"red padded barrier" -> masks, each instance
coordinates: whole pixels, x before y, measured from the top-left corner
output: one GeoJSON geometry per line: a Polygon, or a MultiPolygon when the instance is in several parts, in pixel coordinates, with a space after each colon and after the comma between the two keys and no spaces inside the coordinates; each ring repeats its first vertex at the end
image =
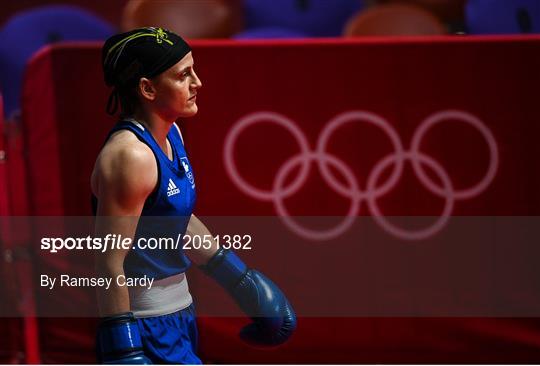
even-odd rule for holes
{"type": "MultiPolygon", "coordinates": [[[[46,48],[37,53],[28,66],[23,94],[23,120],[28,157],[28,182],[36,188],[29,196],[30,214],[34,216],[91,215],[89,179],[95,158],[107,132],[114,121],[105,119],[104,106],[106,99],[104,86],[99,87],[100,75],[99,49],[95,46],[77,46],[72,48],[61,47],[57,49],[46,48]],[[58,89],[78,98],[71,100],[57,94],[58,89]],[[82,68],[68,70],[64,67],[73,63],[78,64],[82,68]],[[66,50],[69,54],[76,49],[71,60],[64,59],[66,50]]],[[[41,318],[39,322],[40,328],[41,360],[45,363],[94,363],[95,359],[93,350],[96,319],[41,318]]],[[[45,258],[41,256],[35,256],[35,267],[39,273],[64,273],[73,271],[91,273],[88,257],[82,257],[76,253],[69,253],[65,256],[45,258]]],[[[69,305],[78,308],[97,307],[93,289],[84,290],[77,288],[66,292],[54,306],[64,308],[69,305]]],[[[37,297],[48,296],[46,289],[38,288],[37,297]]]]}
{"type": "MultiPolygon", "coordinates": [[[[23,334],[19,331],[21,322],[20,319],[7,318],[0,320],[0,363],[16,363],[24,359],[23,348],[23,334]]],[[[9,257],[9,248],[7,248],[4,227],[0,227],[0,249],[2,256],[0,260],[0,299],[0,313],[5,314],[14,312],[13,311],[15,297],[9,285],[12,279],[9,273],[11,266],[11,261],[9,257]]],[[[5,216],[9,215],[8,191],[6,153],[7,148],[5,143],[2,99],[0,95],[0,216],[5,216]]]]}
{"type": "Polygon", "coordinates": [[[4,133],[3,106],[3,100],[0,94],[0,112],[3,114],[0,117],[0,216],[5,216],[9,214],[8,194],[7,183],[6,158],[6,147],[4,133]]]}
{"type": "MultiPolygon", "coordinates": [[[[406,40],[323,41],[270,43],[194,42],[195,67],[204,84],[198,99],[200,114],[182,124],[187,147],[197,178],[199,215],[275,215],[273,204],[256,200],[243,193],[230,179],[223,160],[223,143],[233,124],[253,112],[269,110],[286,116],[298,124],[313,148],[321,130],[335,115],[348,110],[367,110],[390,121],[408,149],[415,129],[430,114],[451,109],[473,114],[486,124],[495,138],[500,158],[495,175],[481,194],[456,205],[452,215],[537,215],[540,211],[539,172],[526,164],[540,153],[535,140],[540,128],[536,122],[536,91],[540,76],[534,71],[540,60],[539,38],[441,38],[406,40]]],[[[235,335],[244,319],[200,318],[201,352],[205,361],[233,363],[343,363],[537,362],[540,358],[540,325],[537,319],[435,318],[300,318],[297,335],[283,348],[272,352],[255,350],[240,344],[235,335]]],[[[27,139],[31,214],[36,215],[89,215],[89,177],[96,154],[113,120],[103,113],[108,93],[101,80],[99,45],[60,45],[42,50],[29,64],[23,95],[23,118],[27,139]]],[[[474,183],[491,158],[480,136],[466,129],[442,129],[433,131],[422,149],[444,163],[458,189],[474,183]],[[464,158],[468,168],[460,167],[464,158]],[[473,152],[474,160],[464,151],[473,152]]],[[[269,189],[279,166],[298,150],[292,138],[281,131],[263,128],[257,133],[247,130],[236,148],[248,158],[238,162],[241,171],[248,175],[249,182],[269,189]]],[[[41,319],[40,326],[43,362],[91,362],[94,321],[86,319],[41,319]]],[[[351,166],[370,167],[390,150],[386,137],[375,130],[353,128],[342,132],[328,148],[351,166]]],[[[424,199],[413,178],[405,177],[405,182],[388,198],[380,199],[387,215],[414,215],[439,214],[440,198],[424,199]]],[[[347,205],[314,181],[304,187],[301,195],[286,202],[293,214],[345,214],[347,205]]],[[[68,268],[83,273],[90,269],[78,267],[85,261],[73,255],[36,257],[36,267],[56,274],[68,268]]],[[[220,292],[208,294],[216,289],[192,269],[189,286],[200,301],[225,296],[220,292]]],[[[71,288],[64,300],[74,306],[89,307],[94,301],[92,292],[71,288]]],[[[361,186],[365,187],[368,169],[354,172],[361,186]]]]}

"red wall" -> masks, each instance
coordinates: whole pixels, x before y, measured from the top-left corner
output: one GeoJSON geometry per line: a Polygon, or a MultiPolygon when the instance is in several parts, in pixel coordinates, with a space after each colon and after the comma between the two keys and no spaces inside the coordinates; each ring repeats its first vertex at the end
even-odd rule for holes
{"type": "MultiPolygon", "coordinates": [[[[198,97],[199,115],[181,123],[189,155],[195,170],[198,194],[197,215],[273,217],[281,211],[269,197],[242,188],[228,163],[226,146],[234,127],[256,112],[267,111],[285,116],[307,146],[304,158],[312,162],[310,174],[294,194],[286,194],[285,206],[292,215],[346,215],[351,200],[348,195],[362,199],[354,216],[374,216],[374,201],[384,215],[437,216],[443,211],[454,221],[463,216],[535,216],[540,211],[539,172],[534,167],[534,157],[539,155],[535,92],[540,78],[535,70],[540,61],[539,38],[433,38],[423,39],[262,43],[194,42],[195,67],[204,84],[198,97]],[[415,158],[434,169],[422,183],[408,161],[394,183],[384,188],[391,167],[376,180],[374,170],[393,150],[388,136],[372,123],[349,123],[335,130],[328,142],[328,154],[313,154],[322,134],[343,112],[358,111],[400,142],[403,149],[393,158],[410,159],[414,156],[411,143],[434,114],[452,110],[450,118],[428,130],[415,158]],[[330,184],[316,169],[317,158],[334,165],[336,178],[330,184]],[[367,190],[370,174],[377,188],[367,190]],[[444,183],[452,185],[442,190],[433,187],[444,183]]],[[[297,336],[280,351],[266,352],[246,348],[234,336],[242,320],[219,317],[201,318],[202,353],[207,361],[262,363],[345,362],[539,362],[540,329],[535,318],[504,318],[378,317],[329,315],[305,316],[304,296],[324,296],[328,285],[317,287],[326,278],[339,289],[350,287],[356,292],[360,279],[355,277],[354,259],[364,255],[363,262],[376,268],[360,249],[352,253],[338,249],[351,244],[346,239],[359,234],[357,223],[317,246],[280,222],[278,240],[298,241],[295,251],[278,246],[271,250],[272,240],[264,237],[260,254],[252,254],[249,262],[278,280],[301,311],[297,336]],[[327,271],[326,265],[344,260],[350,277],[340,277],[341,272],[327,271]],[[321,260],[319,273],[304,271],[308,259],[321,260]],[[296,282],[287,282],[285,273],[297,274],[296,282]],[[262,255],[273,250],[272,258],[262,255]],[[303,285],[304,291],[290,290],[303,285]],[[303,245],[314,250],[298,250],[303,245]]],[[[30,214],[35,215],[89,215],[89,178],[94,159],[113,120],[104,114],[108,93],[101,80],[99,45],[58,45],[40,52],[29,65],[23,95],[23,119],[26,139],[30,214]]],[[[299,150],[292,135],[285,128],[267,124],[248,127],[238,138],[234,156],[239,171],[248,183],[267,191],[276,185],[276,176],[299,150]]],[[[93,319],[40,319],[40,340],[43,362],[92,362],[93,319]]],[[[190,274],[190,285],[203,310],[206,302],[216,298],[228,307],[225,295],[193,269],[190,274]]],[[[35,256],[35,269],[59,273],[85,264],[84,258],[35,256]]],[[[376,225],[379,241],[401,245],[395,252],[384,253],[402,266],[398,253],[406,253],[405,238],[381,223],[376,225]]],[[[93,302],[93,292],[74,289],[50,301],[84,307],[93,302]]],[[[427,236],[434,240],[449,230],[447,222],[427,236]]],[[[285,186],[294,181],[295,169],[285,179],[285,186]]],[[[45,299],[44,290],[37,290],[37,298],[45,299]]],[[[345,300],[334,294],[338,306],[345,300]]],[[[360,280],[369,284],[369,277],[360,280]]]]}

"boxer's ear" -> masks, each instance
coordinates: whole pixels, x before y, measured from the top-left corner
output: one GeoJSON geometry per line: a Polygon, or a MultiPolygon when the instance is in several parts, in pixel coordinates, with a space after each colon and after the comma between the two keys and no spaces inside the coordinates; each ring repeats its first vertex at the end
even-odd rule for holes
{"type": "Polygon", "coordinates": [[[152,101],[156,98],[156,90],[151,80],[143,77],[139,81],[138,90],[141,96],[145,99],[152,101]]]}

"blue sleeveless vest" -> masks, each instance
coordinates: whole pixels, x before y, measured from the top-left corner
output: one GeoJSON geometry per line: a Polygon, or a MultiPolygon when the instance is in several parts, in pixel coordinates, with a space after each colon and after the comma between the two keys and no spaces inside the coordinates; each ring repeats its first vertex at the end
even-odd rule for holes
{"type": "Polygon", "coordinates": [[[139,140],[146,144],[153,152],[156,159],[158,170],[158,180],[156,190],[147,198],[138,223],[133,246],[124,261],[124,272],[127,277],[141,277],[145,275],[157,279],[162,279],[186,271],[191,263],[183,250],[183,240],[176,241],[185,234],[190,217],[193,211],[196,198],[194,176],[181,138],[176,126],[172,126],[167,136],[173,151],[173,160],[171,161],[155,140],[148,129],[134,120],[119,121],[109,134],[109,138],[114,132],[121,130],[128,130],[135,134],[139,140]],[[170,238],[179,245],[175,248],[169,240],[168,248],[156,249],[146,248],[142,250],[138,244],[143,240],[146,245],[151,238],[170,238]]]}

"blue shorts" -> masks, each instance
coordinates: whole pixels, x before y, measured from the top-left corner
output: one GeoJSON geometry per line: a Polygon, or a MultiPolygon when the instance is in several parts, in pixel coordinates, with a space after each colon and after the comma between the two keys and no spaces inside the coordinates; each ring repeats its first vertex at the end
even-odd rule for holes
{"type": "Polygon", "coordinates": [[[193,303],[187,308],[171,314],[161,316],[144,318],[137,319],[141,335],[143,346],[145,356],[149,358],[154,364],[203,364],[196,354],[198,338],[198,333],[193,303]]]}

